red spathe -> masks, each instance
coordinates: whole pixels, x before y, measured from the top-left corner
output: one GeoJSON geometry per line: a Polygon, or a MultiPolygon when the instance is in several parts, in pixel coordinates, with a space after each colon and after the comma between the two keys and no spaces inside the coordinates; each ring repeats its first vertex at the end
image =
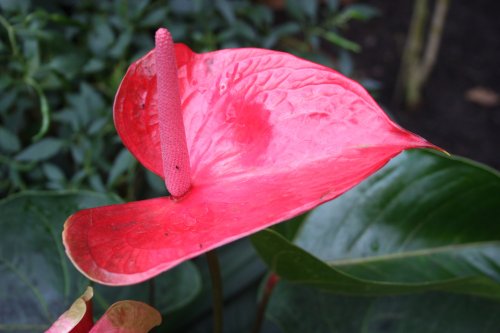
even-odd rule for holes
{"type": "MultiPolygon", "coordinates": [[[[186,195],[176,201],[168,197],[84,210],[72,215],[66,223],[63,237],[67,253],[75,265],[89,278],[103,284],[123,285],[141,282],[197,255],[290,218],[338,196],[359,183],[405,149],[423,147],[436,148],[426,141],[394,124],[359,84],[326,67],[280,52],[258,49],[233,49],[201,54],[194,53],[184,45],[176,44],[179,87],[191,168],[191,188],[186,195]]],[[[156,83],[154,55],[152,51],[129,68],[116,96],[114,108],[115,126],[125,145],[143,165],[163,177],[163,170],[156,104],[156,83]]]]}

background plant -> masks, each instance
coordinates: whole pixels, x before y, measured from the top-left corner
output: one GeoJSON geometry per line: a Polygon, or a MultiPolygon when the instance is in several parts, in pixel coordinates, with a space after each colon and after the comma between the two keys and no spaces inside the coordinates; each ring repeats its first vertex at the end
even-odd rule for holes
{"type": "Polygon", "coordinates": [[[0,51],[2,76],[0,80],[0,149],[1,175],[0,192],[3,196],[27,189],[90,189],[100,192],[113,191],[131,200],[135,196],[155,195],[162,190],[154,176],[141,168],[119,142],[112,123],[111,105],[117,88],[129,64],[152,48],[154,29],[161,25],[168,26],[176,41],[183,42],[200,52],[221,48],[249,46],[281,49],[330,65],[338,61],[346,72],[350,72],[352,65],[348,59],[348,51],[360,51],[359,45],[342,37],[340,33],[350,20],[365,20],[375,15],[376,11],[367,6],[357,5],[342,7],[335,0],[321,6],[315,1],[291,2],[284,13],[276,13],[267,6],[246,0],[236,1],[188,1],[172,0],[167,5],[158,1],[116,1],[104,2],[30,1],[1,1],[0,51]],[[320,46],[329,42],[339,53],[339,57],[333,57],[320,46]]]}
{"type": "MultiPolygon", "coordinates": [[[[154,1],[120,1],[94,2],[1,0],[0,9],[0,195],[7,198],[0,202],[0,331],[38,332],[47,327],[84,289],[88,282],[66,259],[59,237],[64,219],[77,209],[164,194],[163,183],[144,169],[121,146],[112,123],[111,109],[114,93],[129,64],[153,47],[153,31],[159,26],[168,26],[176,39],[201,52],[224,47],[254,46],[281,49],[328,65],[350,74],[354,68],[350,53],[361,51],[359,45],[343,36],[352,20],[367,20],[378,14],[373,8],[360,3],[349,5],[334,1],[288,1],[282,12],[251,1],[154,1]]],[[[275,228],[280,234],[269,230],[248,239],[220,248],[225,304],[225,332],[251,331],[261,291],[271,269],[283,277],[272,293],[266,315],[265,332],[337,331],[342,332],[495,332],[498,326],[499,270],[498,227],[500,184],[498,172],[470,161],[421,152],[402,155],[355,190],[316,211],[275,228]],[[284,252],[291,253],[299,262],[280,255],[284,252]]],[[[128,298],[152,303],[165,316],[160,331],[206,332],[211,326],[209,274],[205,262],[195,259],[156,278],[153,283],[124,288],[95,287],[98,314],[115,301],[128,298]]]]}

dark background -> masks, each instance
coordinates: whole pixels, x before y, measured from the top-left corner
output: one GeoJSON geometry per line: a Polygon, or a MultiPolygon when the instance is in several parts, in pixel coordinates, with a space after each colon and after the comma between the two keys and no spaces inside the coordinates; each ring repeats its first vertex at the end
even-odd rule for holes
{"type": "Polygon", "coordinates": [[[452,0],[445,25],[441,47],[436,64],[423,91],[423,101],[419,108],[413,111],[406,111],[392,103],[394,89],[404,44],[410,21],[413,1],[396,1],[372,0],[366,2],[378,8],[382,15],[370,21],[361,23],[356,22],[348,33],[349,37],[363,45],[362,53],[354,55],[356,67],[362,74],[380,81],[382,85],[377,100],[395,116],[400,124],[453,154],[465,156],[500,169],[500,103],[489,108],[467,100],[466,95],[469,90],[478,87],[488,88],[500,95],[500,2],[495,0],[480,0],[476,1],[452,0]]]}

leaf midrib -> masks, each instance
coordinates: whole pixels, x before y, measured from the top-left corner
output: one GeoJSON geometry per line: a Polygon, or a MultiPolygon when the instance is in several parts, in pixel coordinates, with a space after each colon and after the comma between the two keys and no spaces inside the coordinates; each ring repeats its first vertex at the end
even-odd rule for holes
{"type": "Polygon", "coordinates": [[[438,254],[450,251],[454,251],[480,247],[496,246],[500,246],[500,241],[488,241],[486,242],[476,242],[464,244],[459,244],[436,247],[428,249],[422,249],[395,253],[368,257],[346,259],[334,260],[324,260],[328,265],[336,267],[341,266],[345,266],[379,262],[401,259],[403,259],[420,256],[438,254]]]}

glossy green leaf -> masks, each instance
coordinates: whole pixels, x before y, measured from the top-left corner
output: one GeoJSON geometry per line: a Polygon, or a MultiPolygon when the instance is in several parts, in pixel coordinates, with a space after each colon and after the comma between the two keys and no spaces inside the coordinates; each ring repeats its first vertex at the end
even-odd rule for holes
{"type": "Polygon", "coordinates": [[[422,333],[467,333],[471,332],[484,333],[497,333],[500,326],[500,302],[470,296],[441,293],[428,293],[413,295],[382,297],[350,297],[337,295],[312,288],[287,284],[282,282],[278,284],[274,291],[269,304],[266,316],[286,333],[319,332],[352,333],[422,333]]]}
{"type": "Polygon", "coordinates": [[[74,268],[65,255],[61,237],[63,223],[72,210],[112,203],[118,201],[108,196],[85,192],[28,192],[23,194],[15,195],[0,202],[0,272],[2,279],[0,290],[0,323],[5,330],[20,330],[27,325],[39,325],[31,330],[40,331],[49,326],[74,300],[85,288],[88,281],[74,268]]]}
{"type": "Polygon", "coordinates": [[[359,186],[340,197],[314,210],[308,217],[296,240],[299,248],[269,230],[255,236],[253,241],[264,260],[283,278],[299,283],[303,283],[342,293],[370,294],[403,293],[433,289],[445,290],[489,297],[500,297],[500,178],[497,172],[462,159],[444,157],[430,152],[412,151],[401,155],[359,186]]]}
{"type": "MultiPolygon", "coordinates": [[[[120,202],[117,198],[86,191],[70,192],[25,192],[0,201],[0,274],[2,281],[0,288],[0,331],[43,331],[82,293],[89,281],[74,268],[64,252],[61,235],[64,220],[75,210],[120,202]]],[[[164,315],[180,309],[197,297],[203,287],[199,270],[189,261],[156,278],[155,284],[155,307],[164,315]]],[[[120,300],[127,299],[149,302],[150,284],[146,282],[141,284],[124,288],[117,288],[95,285],[95,315],[99,316],[113,303],[120,300]]]]}
{"type": "Polygon", "coordinates": [[[119,288],[100,285],[95,285],[96,301],[97,307],[99,311],[103,312],[112,304],[121,300],[134,300],[148,303],[153,300],[155,308],[163,315],[168,317],[171,313],[180,309],[188,304],[200,294],[202,287],[202,281],[200,273],[196,266],[192,262],[187,261],[163,274],[154,279],[154,299],[150,300],[151,282],[145,282],[140,284],[119,288]]]}
{"type": "Polygon", "coordinates": [[[271,229],[277,232],[289,240],[293,240],[296,236],[300,229],[304,223],[308,213],[304,213],[289,220],[271,227],[271,229]]]}

